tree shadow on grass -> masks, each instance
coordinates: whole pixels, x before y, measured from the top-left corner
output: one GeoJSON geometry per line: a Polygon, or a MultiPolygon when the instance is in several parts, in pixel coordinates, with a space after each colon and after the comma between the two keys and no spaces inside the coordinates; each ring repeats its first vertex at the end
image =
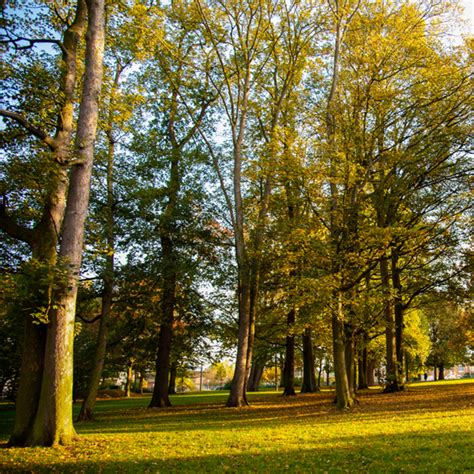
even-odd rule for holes
{"type": "MultiPolygon", "coordinates": [[[[168,453],[166,457],[161,456],[155,452],[142,452],[138,455],[134,445],[116,455],[117,459],[107,459],[106,444],[102,453],[94,453],[94,459],[88,459],[80,456],[81,448],[80,442],[72,451],[65,452],[66,448],[62,449],[56,460],[50,459],[46,461],[39,456],[24,462],[14,458],[8,463],[0,465],[0,469],[41,472],[167,472],[192,473],[229,471],[234,472],[382,472],[470,472],[474,467],[474,457],[472,447],[472,434],[461,432],[444,434],[420,432],[410,432],[396,435],[372,435],[341,438],[328,444],[323,440],[312,446],[298,446],[296,442],[289,446],[273,445],[271,438],[266,445],[257,450],[250,441],[245,445],[231,447],[221,454],[214,451],[211,445],[209,454],[202,450],[197,452],[191,447],[187,453],[168,453]],[[65,453],[70,457],[64,461],[65,453]]],[[[155,441],[159,447],[159,438],[155,441]]]]}
{"type": "Polygon", "coordinates": [[[321,424],[330,424],[355,421],[360,422],[379,421],[381,416],[389,419],[416,415],[430,417],[455,415],[460,409],[469,409],[474,404],[474,389],[468,392],[462,391],[437,393],[435,397],[426,397],[424,393],[403,392],[399,394],[361,394],[361,404],[348,412],[341,412],[333,405],[333,394],[319,394],[307,395],[289,399],[275,398],[268,402],[260,402],[244,409],[225,409],[218,405],[187,406],[153,410],[139,409],[104,413],[96,422],[76,425],[80,433],[147,432],[162,432],[175,431],[184,432],[198,430],[219,431],[233,425],[248,429],[259,427],[264,423],[269,426],[309,422],[321,424]]]}
{"type": "MultiPolygon", "coordinates": [[[[174,431],[184,433],[197,430],[202,431],[221,431],[233,426],[249,430],[266,425],[270,427],[287,425],[290,430],[295,423],[316,423],[320,425],[347,422],[364,422],[379,421],[381,416],[388,419],[409,416],[447,416],[462,409],[471,407],[474,402],[474,384],[469,387],[460,386],[435,392],[420,389],[407,391],[395,394],[380,394],[372,391],[359,394],[361,403],[351,411],[342,413],[336,409],[333,403],[333,394],[329,392],[305,395],[294,398],[286,398],[274,395],[256,399],[251,407],[240,409],[225,409],[219,404],[201,404],[186,406],[178,406],[167,409],[146,409],[147,399],[143,399],[141,408],[134,399],[129,405],[126,401],[106,401],[99,403],[95,421],[75,424],[79,434],[124,433],[156,433],[174,431]]],[[[0,438],[7,439],[13,425],[14,412],[2,410],[0,414],[0,438]]]]}

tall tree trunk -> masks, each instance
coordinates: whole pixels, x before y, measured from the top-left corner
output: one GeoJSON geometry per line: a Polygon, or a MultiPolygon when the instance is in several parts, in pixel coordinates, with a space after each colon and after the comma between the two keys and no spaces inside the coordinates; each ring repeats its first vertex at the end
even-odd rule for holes
{"type": "MultiPolygon", "coordinates": [[[[55,266],[57,257],[56,249],[63,221],[68,183],[68,175],[66,166],[70,153],[73,125],[73,110],[76,84],[77,58],[78,46],[86,29],[87,17],[85,0],[79,0],[77,4],[75,18],[64,34],[63,39],[62,59],[64,66],[61,82],[63,100],[58,118],[56,136],[52,139],[45,134],[41,139],[51,148],[54,161],[50,188],[40,221],[33,231],[23,236],[25,230],[16,225],[12,226],[3,207],[0,217],[0,227],[15,238],[28,242],[32,251],[32,257],[40,262],[50,266],[55,266]]],[[[45,324],[40,324],[32,315],[27,315],[25,324],[20,379],[17,395],[14,430],[9,440],[10,446],[24,446],[32,436],[32,430],[40,396],[43,373],[47,328],[45,324]]],[[[50,295],[51,287],[44,292],[50,295]]]]}
{"type": "Polygon", "coordinates": [[[254,358],[250,372],[248,382],[248,391],[258,391],[259,389],[260,382],[265,366],[265,361],[255,360],[254,358]]]}
{"type": "Polygon", "coordinates": [[[345,338],[344,349],[345,365],[349,387],[350,392],[353,398],[355,395],[355,376],[354,353],[354,345],[353,330],[350,324],[344,323],[344,334],[345,338]]]}
{"type": "Polygon", "coordinates": [[[404,320],[402,296],[402,287],[400,275],[400,270],[398,264],[398,254],[397,249],[393,248],[391,256],[392,269],[392,283],[394,291],[394,307],[395,327],[396,355],[399,373],[403,373],[403,336],[404,320]]]}
{"type": "Polygon", "coordinates": [[[169,382],[168,389],[168,393],[169,395],[176,394],[176,387],[177,367],[177,362],[175,361],[171,364],[170,371],[169,382]]]}
{"type": "Polygon", "coordinates": [[[127,375],[125,387],[125,396],[128,398],[132,397],[131,396],[131,392],[133,377],[133,359],[132,361],[131,357],[127,363],[127,375]]]}
{"type": "Polygon", "coordinates": [[[439,372],[438,370],[439,375],[438,376],[438,380],[445,380],[444,370],[445,370],[444,366],[444,362],[440,362],[438,366],[439,372]]]}
{"type": "Polygon", "coordinates": [[[120,78],[123,68],[117,63],[112,89],[110,97],[107,130],[108,147],[107,164],[107,194],[106,221],[105,225],[106,229],[107,253],[104,272],[104,286],[102,296],[102,301],[100,323],[93,366],[88,385],[86,397],[84,398],[78,418],[79,421],[89,420],[93,418],[93,411],[98,391],[104,365],[107,345],[109,321],[113,297],[114,274],[115,230],[114,213],[115,201],[113,183],[115,148],[115,141],[113,135],[114,105],[116,92],[118,88],[120,78]]]}
{"type": "Polygon", "coordinates": [[[305,327],[302,337],[303,351],[303,377],[301,389],[301,393],[315,393],[318,389],[316,383],[315,370],[313,349],[311,329],[310,327],[305,327]]]}
{"type": "MultiPolygon", "coordinates": [[[[97,345],[95,353],[93,366],[88,385],[87,392],[82,404],[80,412],[78,416],[78,421],[84,421],[93,419],[93,412],[97,396],[102,375],[106,352],[108,335],[108,327],[113,294],[113,278],[112,273],[104,277],[104,284],[99,331],[97,339],[97,345]]],[[[106,264],[113,273],[113,262],[106,264]]],[[[113,260],[113,255],[109,255],[107,259],[113,260]]]]}
{"type": "Polygon", "coordinates": [[[343,301],[343,297],[340,291],[338,291],[334,298],[337,302],[337,308],[333,309],[332,320],[333,353],[334,361],[334,369],[336,381],[336,401],[338,409],[343,409],[352,407],[354,402],[347,374],[345,352],[344,316],[343,301]]]}
{"type": "Polygon", "coordinates": [[[296,394],[294,387],[295,355],[295,344],[294,327],[296,314],[295,309],[291,309],[287,316],[287,328],[286,345],[284,369],[283,371],[284,375],[284,389],[283,396],[295,396],[296,394]]]}
{"type": "Polygon", "coordinates": [[[163,259],[162,257],[164,278],[163,281],[163,290],[161,307],[162,319],[160,330],[154,390],[149,406],[151,408],[167,407],[171,406],[168,392],[170,359],[172,338],[172,327],[174,320],[174,311],[176,299],[176,263],[174,255],[174,246],[170,236],[162,236],[161,238],[163,259]]]}
{"type": "Polygon", "coordinates": [[[382,287],[384,302],[385,333],[386,347],[386,383],[384,391],[386,393],[396,392],[399,391],[399,374],[396,353],[395,326],[392,309],[392,302],[387,259],[382,259],[380,263],[380,268],[382,287]]]}
{"type": "Polygon", "coordinates": [[[367,366],[367,384],[369,387],[375,385],[375,363],[373,359],[368,359],[367,366]]]}
{"type": "Polygon", "coordinates": [[[63,235],[59,254],[61,263],[66,266],[65,282],[59,282],[58,289],[53,295],[53,305],[50,315],[46,344],[45,359],[40,398],[32,434],[27,443],[31,445],[49,446],[68,443],[76,436],[72,421],[72,394],[74,323],[78,281],[82,256],[85,219],[87,214],[94,147],[98,119],[99,99],[102,79],[105,32],[104,18],[105,8],[103,0],[88,0],[88,28],[86,46],[86,56],[85,73],[82,98],[80,106],[76,141],[77,161],[72,168],[64,221],[63,235]]]}
{"type": "Polygon", "coordinates": [[[237,354],[234,375],[228,400],[226,405],[229,407],[239,407],[248,405],[245,390],[247,375],[247,365],[248,345],[250,325],[250,289],[245,277],[245,272],[238,272],[243,273],[244,281],[241,281],[239,299],[239,317],[238,340],[237,354]]]}
{"type": "Polygon", "coordinates": [[[358,389],[368,389],[368,357],[365,333],[364,338],[363,347],[359,349],[358,366],[358,389]]]}
{"type": "Polygon", "coordinates": [[[321,381],[323,369],[323,359],[321,358],[319,363],[318,372],[318,376],[316,386],[316,391],[319,392],[321,387],[321,381]]]}

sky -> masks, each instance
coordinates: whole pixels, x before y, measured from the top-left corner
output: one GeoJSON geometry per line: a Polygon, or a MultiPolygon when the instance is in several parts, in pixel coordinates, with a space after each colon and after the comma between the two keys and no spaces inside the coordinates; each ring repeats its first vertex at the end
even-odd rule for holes
{"type": "Polygon", "coordinates": [[[474,34],[474,0],[462,0],[461,4],[462,3],[465,9],[464,15],[469,22],[469,27],[470,33],[474,34]]]}

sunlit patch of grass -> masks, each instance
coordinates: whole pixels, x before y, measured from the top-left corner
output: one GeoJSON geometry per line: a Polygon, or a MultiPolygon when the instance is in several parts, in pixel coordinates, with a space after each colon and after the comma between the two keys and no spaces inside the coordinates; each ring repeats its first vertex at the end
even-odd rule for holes
{"type": "MultiPolygon", "coordinates": [[[[49,449],[44,448],[0,449],[0,469],[22,470],[38,472],[207,472],[220,471],[243,472],[352,472],[356,471],[383,472],[418,471],[433,472],[466,472],[474,470],[473,430],[474,408],[474,380],[466,383],[432,384],[417,384],[398,394],[381,394],[379,390],[367,390],[359,394],[360,404],[349,412],[338,412],[332,403],[334,394],[329,391],[286,399],[273,392],[249,393],[252,406],[240,409],[229,409],[222,407],[228,395],[224,392],[180,395],[173,397],[174,408],[147,410],[148,397],[99,401],[96,409],[97,417],[93,422],[76,424],[81,439],[72,446],[49,449]]],[[[0,422],[3,429],[11,423],[13,411],[0,408],[0,422]]],[[[9,431],[2,431],[1,438],[5,440],[9,431]]]]}

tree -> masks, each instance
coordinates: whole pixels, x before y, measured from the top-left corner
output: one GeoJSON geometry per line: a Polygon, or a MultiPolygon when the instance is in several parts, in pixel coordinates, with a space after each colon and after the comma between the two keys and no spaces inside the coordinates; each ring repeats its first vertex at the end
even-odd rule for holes
{"type": "Polygon", "coordinates": [[[31,436],[26,444],[48,446],[70,443],[75,435],[72,420],[72,387],[74,323],[78,281],[82,256],[84,227],[87,212],[90,181],[93,160],[94,144],[98,118],[99,97],[102,77],[102,65],[105,35],[105,8],[103,0],[88,0],[88,24],[86,48],[85,75],[75,143],[77,153],[75,162],[72,167],[59,255],[59,260],[66,268],[66,280],[59,285],[52,297],[52,307],[50,312],[45,352],[45,360],[39,402],[31,436]]]}
{"type": "MultiPolygon", "coordinates": [[[[56,44],[60,47],[62,64],[58,89],[63,100],[52,106],[56,113],[56,124],[54,136],[49,135],[48,123],[37,123],[41,110],[35,110],[36,114],[29,118],[20,111],[0,109],[0,115],[16,123],[31,136],[40,140],[49,149],[49,156],[45,168],[46,193],[39,193],[40,205],[42,209],[34,227],[30,228],[20,225],[14,219],[6,205],[6,198],[0,208],[0,225],[3,231],[15,238],[28,244],[32,253],[32,257],[43,265],[46,274],[56,262],[56,252],[65,209],[65,201],[68,184],[68,165],[73,159],[70,151],[74,124],[73,111],[76,94],[77,71],[80,57],[78,52],[81,40],[86,28],[86,3],[80,0],[74,10],[66,11],[65,29],[61,40],[42,38],[24,39],[21,33],[6,31],[5,42],[13,45],[16,50],[27,50],[37,44],[42,43],[56,44]]],[[[30,442],[32,435],[32,427],[38,408],[39,395],[43,373],[44,354],[46,339],[46,327],[44,319],[51,304],[52,283],[46,277],[46,287],[41,286],[34,291],[44,295],[36,314],[43,313],[43,320],[38,324],[33,314],[29,314],[26,318],[20,381],[14,430],[9,442],[12,445],[24,445],[30,442]]],[[[28,67],[33,71],[41,70],[41,63],[33,57],[28,67]]],[[[28,111],[28,97],[21,97],[28,111]]],[[[40,16],[42,25],[45,19],[40,16]]],[[[43,106],[40,98],[38,105],[43,106]]]]}

